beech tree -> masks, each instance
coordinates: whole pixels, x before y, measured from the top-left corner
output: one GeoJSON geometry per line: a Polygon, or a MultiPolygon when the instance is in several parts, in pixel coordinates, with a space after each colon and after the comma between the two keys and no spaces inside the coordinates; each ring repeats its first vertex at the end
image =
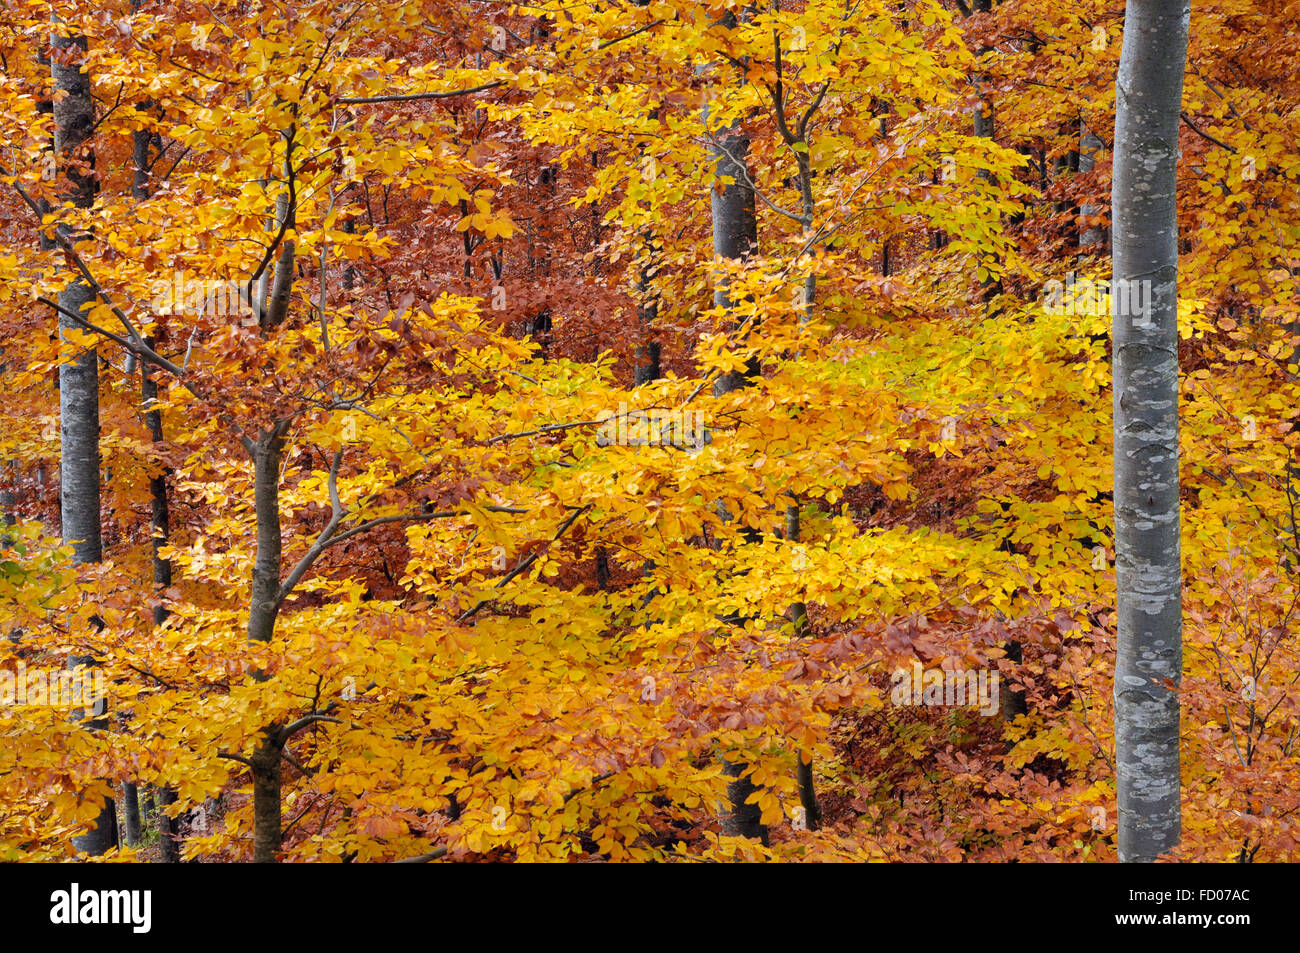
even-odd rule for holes
{"type": "Polygon", "coordinates": [[[1297,667],[1299,370],[1294,364],[1296,52],[1284,29],[1219,4],[1185,7],[913,0],[619,0],[598,4],[409,0],[377,5],[308,0],[291,10],[230,0],[10,0],[0,12],[0,376],[0,631],[0,860],[85,860],[77,845],[111,832],[114,792],[135,783],[161,837],[96,848],[101,858],[170,862],[1291,860],[1300,855],[1297,667]],[[92,659],[110,697],[105,728],[92,730],[57,688],[70,659],[92,659]]]}
{"type": "MultiPolygon", "coordinates": [[[[100,481],[99,354],[97,347],[73,344],[73,354],[59,364],[60,424],[60,522],[63,540],[71,545],[75,563],[98,563],[102,557],[100,481]]],[[[83,64],[88,45],[85,37],[64,29],[55,17],[50,58],[54,90],[54,143],[68,187],[58,198],[74,207],[87,210],[93,206],[96,189],[93,151],[87,147],[96,121],[90,79],[83,64]]],[[[77,319],[94,301],[93,291],[84,279],[77,276],[58,293],[58,323],[60,339],[80,330],[77,319]]],[[[92,855],[101,855],[119,843],[114,800],[106,799],[92,831],[73,839],[78,849],[92,855]]],[[[60,225],[57,243],[69,249],[84,237],[78,228],[60,225]]],[[[69,666],[95,665],[95,657],[69,656],[69,666]]],[[[95,731],[106,728],[105,719],[89,718],[88,727],[95,731]]]]}
{"type": "Polygon", "coordinates": [[[1136,0],[1126,7],[1124,43],[1117,76],[1112,213],[1113,233],[1114,486],[1118,645],[1115,672],[1115,740],[1118,795],[1118,852],[1120,861],[1149,862],[1176,846],[1180,835],[1179,687],[1182,681],[1182,574],[1180,558],[1177,167],[1189,14],[1186,0],[1136,0]]]}

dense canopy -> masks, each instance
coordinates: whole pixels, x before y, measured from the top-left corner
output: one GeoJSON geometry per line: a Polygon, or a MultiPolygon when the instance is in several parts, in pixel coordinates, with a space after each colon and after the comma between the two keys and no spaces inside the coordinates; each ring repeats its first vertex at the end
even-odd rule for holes
{"type": "MultiPolygon", "coordinates": [[[[1117,860],[1116,633],[1112,323],[1148,314],[1151,288],[1117,284],[1112,300],[1112,179],[1124,3],[1029,0],[538,0],[528,5],[457,0],[6,0],[0,22],[0,635],[0,859],[254,860],[1117,860]]],[[[1289,4],[1216,0],[1193,6],[1176,140],[1177,357],[1182,669],[1173,691],[1182,823],[1172,859],[1293,861],[1300,853],[1296,420],[1300,217],[1300,40],[1289,4]]],[[[1129,576],[1139,607],[1148,575],[1129,576]]]]}

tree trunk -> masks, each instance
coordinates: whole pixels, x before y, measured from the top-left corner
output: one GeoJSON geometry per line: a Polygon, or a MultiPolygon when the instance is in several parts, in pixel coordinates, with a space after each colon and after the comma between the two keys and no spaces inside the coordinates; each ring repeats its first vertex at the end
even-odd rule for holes
{"type": "MultiPolygon", "coordinates": [[[[72,546],[75,564],[97,563],[101,560],[98,353],[92,347],[59,367],[60,409],[60,515],[62,540],[72,546]]],[[[55,51],[80,51],[72,64],[63,55],[52,58],[52,78],[59,95],[54,98],[55,148],[67,185],[59,198],[79,208],[91,208],[96,190],[93,172],[93,153],[85,146],[94,129],[94,108],[89,77],[80,66],[88,46],[84,37],[62,35],[57,19],[51,46],[55,51]]],[[[108,798],[92,830],[72,839],[75,848],[92,855],[100,855],[119,844],[114,800],[108,798]]],[[[83,314],[83,308],[95,299],[92,290],[78,279],[58,293],[59,308],[74,314],[83,314]]],[[[59,317],[60,335],[78,325],[63,313],[59,317]]],[[[68,664],[73,668],[95,664],[91,657],[71,657],[68,664]]],[[[103,719],[95,718],[86,723],[89,730],[101,730],[107,726],[103,719]]],[[[74,241],[79,237],[64,226],[59,230],[65,240],[74,241]]]]}
{"type": "MultiPolygon", "coordinates": [[[[821,820],[821,809],[817,798],[811,755],[797,751],[797,784],[806,827],[810,830],[818,830],[821,820]]],[[[815,201],[812,186],[812,171],[807,152],[795,149],[798,164],[802,222],[805,233],[814,231],[815,201]]],[[[810,271],[805,278],[801,293],[803,309],[799,319],[801,324],[810,321],[816,308],[817,278],[815,271],[810,271]]],[[[787,615],[796,636],[807,636],[810,631],[806,604],[800,600],[788,606],[787,615]]],[[[785,515],[785,539],[788,544],[798,543],[801,535],[800,507],[796,496],[794,503],[787,507],[785,515]]],[[[882,246],[882,269],[887,275],[889,266],[889,243],[887,239],[882,246]]],[[[788,137],[786,142],[793,147],[797,144],[788,137]]],[[[885,120],[882,116],[881,127],[883,132],[885,120]]],[[[807,148],[808,144],[805,138],[801,143],[807,148]]]]}
{"type": "MultiPolygon", "coordinates": [[[[133,197],[138,203],[149,198],[149,158],[150,146],[154,140],[154,133],[148,129],[138,129],[133,134],[133,150],[132,191],[133,197]]],[[[147,102],[141,104],[139,111],[145,112],[153,105],[147,102]]]]}
{"type": "MultiPolygon", "coordinates": [[[[59,365],[61,425],[61,519],[63,540],[72,544],[76,563],[92,563],[101,561],[99,428],[98,411],[98,353],[88,348],[77,359],[59,365]]],[[[94,113],[89,77],[78,64],[64,65],[57,61],[51,66],[55,87],[61,94],[55,102],[55,147],[68,185],[59,198],[80,208],[92,208],[96,190],[92,172],[93,154],[83,147],[93,131],[94,113]]],[[[59,293],[59,306],[66,311],[80,315],[95,296],[85,283],[76,279],[59,293]]],[[[51,44],[55,50],[79,49],[83,54],[87,47],[84,37],[65,37],[56,32],[51,44]]],[[[78,328],[72,319],[61,314],[59,320],[61,331],[78,328]]],[[[59,229],[63,238],[74,241],[79,237],[66,227],[59,229]]]]}
{"type": "MultiPolygon", "coordinates": [[[[1082,175],[1091,172],[1095,166],[1096,156],[1103,146],[1103,142],[1086,125],[1081,123],[1080,149],[1078,155],[1078,170],[1082,175]]],[[[1081,220],[1080,227],[1079,243],[1082,248],[1097,251],[1105,250],[1093,246],[1104,246],[1106,239],[1106,229],[1101,225],[1081,220]]],[[[1100,214],[1102,208],[1090,203],[1083,203],[1080,207],[1080,215],[1082,219],[1090,219],[1100,214]]]]}
{"type": "MultiPolygon", "coordinates": [[[[750,188],[747,162],[750,140],[734,127],[715,132],[716,140],[710,146],[710,159],[716,161],[716,175],[733,179],[731,184],[711,189],[711,213],[714,253],[717,258],[740,260],[748,258],[757,248],[757,229],[754,191],[750,188]]],[[[722,818],[722,830],[729,835],[760,839],[765,845],[768,841],[768,831],[761,821],[761,810],[757,805],[745,803],[756,789],[751,780],[742,776],[748,766],[723,759],[724,772],[730,779],[727,788],[729,806],[722,818]]],[[[759,370],[751,361],[751,366],[721,375],[714,384],[713,394],[719,396],[750,385],[759,370]]],[[[717,306],[730,309],[734,306],[727,282],[719,279],[713,297],[717,306]]],[[[725,15],[734,26],[734,13],[725,15]]],[[[704,112],[706,126],[709,111],[706,105],[704,112]]]]}
{"type": "Polygon", "coordinates": [[[254,788],[254,863],[276,863],[282,836],[281,791],[281,754],[283,746],[279,739],[280,726],[274,725],[268,729],[261,745],[251,759],[254,788]]]}
{"type": "Polygon", "coordinates": [[[178,800],[174,790],[161,786],[157,791],[157,818],[161,861],[165,863],[178,863],[180,859],[179,819],[168,817],[164,809],[178,800]]]}
{"type": "Polygon", "coordinates": [[[139,845],[141,837],[141,820],[137,787],[134,782],[126,781],[122,786],[124,840],[127,846],[134,847],[139,845]]]}
{"type": "MultiPolygon", "coordinates": [[[[279,256],[276,260],[274,278],[271,285],[270,298],[263,319],[263,329],[268,330],[278,326],[287,317],[294,276],[296,255],[294,239],[285,239],[282,244],[279,256]]],[[[287,227],[291,230],[296,227],[296,211],[286,195],[281,195],[277,201],[277,228],[287,219],[287,227]]],[[[288,175],[290,160],[286,157],[285,166],[288,175]]]]}
{"type": "MultiPolygon", "coordinates": [[[[278,420],[245,444],[254,464],[254,484],[257,548],[252,575],[248,627],[249,642],[268,642],[273,637],[280,604],[282,533],[279,506],[280,467],[283,455],[286,424],[278,420]]],[[[282,726],[273,723],[264,729],[261,743],[249,760],[254,788],[254,863],[276,863],[282,836],[281,776],[282,726]]],[[[267,334],[287,318],[294,277],[295,246],[291,239],[284,240],[276,267],[270,300],[262,321],[263,334],[267,334]]],[[[291,229],[296,227],[296,198],[284,194],[277,202],[277,219],[291,229]]],[[[293,184],[295,173],[293,165],[294,134],[292,129],[284,135],[286,147],[283,169],[287,183],[293,184]]],[[[265,680],[265,673],[253,673],[258,680],[265,680]]]]}
{"type": "Polygon", "coordinates": [[[1189,0],[1132,0],[1127,7],[1123,46],[1116,84],[1117,109],[1113,167],[1113,321],[1114,481],[1118,638],[1114,691],[1118,810],[1118,850],[1120,862],[1150,862],[1177,845],[1180,839],[1179,704],[1177,690],[1181,680],[1181,584],[1179,535],[1177,265],[1176,177],[1180,112],[1189,20],[1189,0]]]}
{"type": "MultiPolygon", "coordinates": [[[[172,569],[170,561],[161,555],[163,548],[169,543],[170,529],[168,490],[169,469],[164,468],[162,472],[150,479],[153,583],[155,598],[159,600],[153,611],[155,625],[161,625],[167,619],[167,609],[161,604],[162,592],[172,585],[172,569]]],[[[160,411],[157,406],[157,385],[148,363],[141,363],[142,378],[141,395],[145,410],[145,421],[150,431],[151,439],[155,445],[161,444],[164,438],[160,411]]],[[[146,338],[146,343],[150,348],[155,345],[154,338],[146,338]]]]}
{"type": "Polygon", "coordinates": [[[255,509],[257,541],[257,550],[252,577],[248,637],[250,641],[268,642],[272,638],[278,610],[281,564],[282,537],[278,501],[279,471],[283,449],[283,436],[274,425],[270,430],[261,432],[253,446],[255,509]]]}
{"type": "MultiPolygon", "coordinates": [[[[1027,714],[1028,708],[1024,692],[1008,687],[1000,692],[1000,713],[1004,719],[1013,720],[1020,715],[1027,714]]],[[[1018,666],[1023,663],[1023,649],[1021,643],[1016,640],[1010,640],[1003,645],[1006,659],[1018,666]]]]}
{"type": "MultiPolygon", "coordinates": [[[[103,558],[100,524],[100,478],[98,384],[98,352],[89,347],[81,355],[59,366],[61,455],[60,459],[62,539],[72,546],[76,564],[97,563],[103,558]]],[[[75,281],[61,291],[58,298],[60,308],[78,314],[95,298],[90,288],[81,281],[75,281]]],[[[78,327],[70,318],[61,315],[59,321],[61,332],[78,327]]]]}
{"type": "MultiPolygon", "coordinates": [[[[158,475],[150,478],[152,561],[155,604],[153,608],[154,625],[160,626],[167,620],[168,612],[162,602],[163,592],[172,585],[171,562],[160,554],[170,540],[170,526],[168,488],[169,469],[165,468],[158,475]]],[[[143,809],[144,821],[156,824],[159,837],[161,862],[178,863],[180,859],[180,839],[178,822],[161,811],[155,811],[152,790],[145,792],[143,809]]],[[[150,146],[156,141],[155,133],[143,128],[133,133],[133,198],[141,203],[149,197],[150,146]]],[[[151,363],[141,362],[141,402],[152,442],[157,446],[164,440],[161,413],[156,404],[158,393],[151,363]]],[[[175,803],[175,791],[165,787],[159,790],[159,805],[175,803]]],[[[127,839],[131,844],[130,802],[128,798],[127,839]]],[[[144,342],[152,349],[157,341],[148,335],[144,342]]],[[[139,108],[146,112],[154,104],[146,102],[139,108]]]]}
{"type": "MultiPolygon", "coordinates": [[[[170,541],[170,524],[168,490],[169,469],[164,468],[162,472],[150,479],[152,554],[152,563],[155,603],[153,610],[154,625],[160,626],[167,620],[168,612],[162,601],[164,591],[172,585],[172,569],[170,561],[161,555],[163,549],[170,541]]],[[[161,413],[157,406],[157,386],[150,363],[141,362],[141,393],[146,423],[153,442],[158,445],[164,440],[161,413]]],[[[158,810],[155,819],[158,831],[162,863],[178,863],[180,858],[180,835],[177,821],[158,810]]],[[[176,799],[175,791],[163,787],[159,792],[159,804],[172,804],[176,799]]],[[[156,342],[152,337],[146,337],[146,344],[152,348],[156,342]]]]}
{"type": "Polygon", "coordinates": [[[634,385],[638,386],[658,379],[661,375],[661,344],[652,338],[658,313],[658,304],[653,298],[653,247],[647,239],[645,256],[638,269],[637,291],[640,299],[638,308],[643,340],[636,350],[636,360],[634,372],[634,385]]]}
{"type": "Polygon", "coordinates": [[[808,830],[817,830],[821,827],[822,813],[816,792],[812,761],[810,756],[805,761],[805,752],[798,752],[797,778],[800,800],[804,813],[804,820],[808,830]]]}
{"type": "MultiPolygon", "coordinates": [[[[995,125],[992,101],[985,94],[983,88],[984,77],[977,73],[973,78],[974,85],[979,92],[980,100],[973,111],[972,120],[972,132],[975,137],[993,139],[995,135],[995,125]]],[[[1001,281],[990,274],[982,281],[982,297],[986,303],[991,302],[1001,291],[1001,281]]],[[[993,10],[993,0],[974,0],[971,11],[984,14],[993,10]]],[[[976,174],[976,179],[984,183],[994,184],[989,171],[981,168],[976,174]]],[[[980,57],[991,51],[991,47],[981,46],[977,52],[980,57]]],[[[986,262],[985,267],[992,262],[986,262]]]]}
{"type": "MultiPolygon", "coordinates": [[[[282,425],[276,424],[259,434],[251,449],[253,459],[257,549],[252,579],[248,633],[249,641],[269,642],[273,635],[279,608],[282,537],[278,497],[283,441],[282,425]]],[[[279,736],[281,725],[271,725],[266,730],[261,744],[250,760],[254,787],[254,863],[274,863],[281,845],[281,742],[279,736]]]]}

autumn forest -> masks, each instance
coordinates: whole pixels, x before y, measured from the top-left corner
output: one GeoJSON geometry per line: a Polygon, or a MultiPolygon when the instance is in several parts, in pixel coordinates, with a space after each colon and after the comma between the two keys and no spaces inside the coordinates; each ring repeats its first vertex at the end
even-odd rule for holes
{"type": "Polygon", "coordinates": [[[274,862],[1274,862],[1300,860],[1300,38],[1297,4],[1250,0],[766,0],[390,0],[3,0],[0,45],[0,861],[274,862]]]}

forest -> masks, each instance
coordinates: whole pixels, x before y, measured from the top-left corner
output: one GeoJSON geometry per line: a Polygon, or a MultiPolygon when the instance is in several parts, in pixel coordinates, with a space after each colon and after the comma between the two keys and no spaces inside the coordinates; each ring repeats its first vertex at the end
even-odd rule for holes
{"type": "Polygon", "coordinates": [[[1300,859],[1300,460],[1300,36],[1297,4],[1264,0],[943,0],[4,0],[0,29],[0,861],[270,863],[339,862],[1284,862],[1300,859]]]}

